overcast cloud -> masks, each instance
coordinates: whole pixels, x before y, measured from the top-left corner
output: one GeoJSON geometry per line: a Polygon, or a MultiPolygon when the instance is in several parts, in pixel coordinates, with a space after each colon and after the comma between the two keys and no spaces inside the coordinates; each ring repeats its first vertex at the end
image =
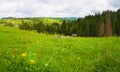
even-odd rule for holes
{"type": "Polygon", "coordinates": [[[110,10],[115,10],[115,11],[120,8],[120,0],[0,0],[0,18],[2,17],[6,17],[10,16],[15,17],[83,17],[90,14],[95,14],[97,12],[101,12],[109,9],[110,10]]]}

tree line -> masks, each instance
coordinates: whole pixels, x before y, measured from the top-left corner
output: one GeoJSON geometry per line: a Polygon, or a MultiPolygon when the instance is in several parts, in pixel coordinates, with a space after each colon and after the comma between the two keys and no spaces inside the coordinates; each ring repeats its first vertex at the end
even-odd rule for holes
{"type": "Polygon", "coordinates": [[[78,18],[77,20],[73,20],[69,21],[65,20],[62,21],[62,24],[59,24],[55,22],[52,24],[44,24],[44,22],[34,19],[33,18],[32,22],[26,22],[23,20],[22,19],[22,24],[20,24],[19,28],[25,30],[37,30],[38,33],[42,33],[40,32],[44,33],[55,34],[55,33],[59,34],[68,35],[77,34],[77,36],[89,37],[92,36],[90,37],[107,36],[120,36],[120,8],[119,10],[115,12],[113,11],[104,11],[102,14],[98,13],[94,14],[96,15],[89,15],[83,18],[78,18]]]}

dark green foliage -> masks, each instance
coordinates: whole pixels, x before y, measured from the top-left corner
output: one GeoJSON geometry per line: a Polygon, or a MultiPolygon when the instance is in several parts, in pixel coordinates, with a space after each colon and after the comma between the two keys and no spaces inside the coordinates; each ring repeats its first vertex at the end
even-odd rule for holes
{"type": "Polygon", "coordinates": [[[43,22],[37,19],[33,19],[33,21],[28,23],[29,22],[24,22],[22,19],[22,24],[20,25],[20,29],[29,30],[37,30],[38,33],[42,32],[43,33],[55,34],[55,33],[67,35],[77,34],[77,36],[89,37],[92,36],[90,37],[105,36],[120,36],[120,28],[119,30],[120,26],[120,9],[116,12],[106,11],[105,10],[102,14],[98,13],[94,15],[89,15],[84,18],[79,18],[76,20],[62,20],[62,24],[57,23],[55,22],[51,24],[46,24],[43,22]]]}
{"type": "Polygon", "coordinates": [[[27,22],[24,22],[22,19],[22,23],[19,27],[20,29],[27,30],[33,30],[33,28],[32,24],[31,24],[27,22]]]}

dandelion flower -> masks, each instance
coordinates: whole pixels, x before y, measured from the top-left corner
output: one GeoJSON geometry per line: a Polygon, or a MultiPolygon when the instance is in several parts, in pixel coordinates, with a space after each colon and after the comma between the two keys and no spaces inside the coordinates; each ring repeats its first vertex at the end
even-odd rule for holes
{"type": "Polygon", "coordinates": [[[30,62],[31,63],[35,63],[35,60],[31,59],[30,62]]]}
{"type": "Polygon", "coordinates": [[[26,53],[22,53],[21,56],[24,57],[26,56],[26,53]]]}

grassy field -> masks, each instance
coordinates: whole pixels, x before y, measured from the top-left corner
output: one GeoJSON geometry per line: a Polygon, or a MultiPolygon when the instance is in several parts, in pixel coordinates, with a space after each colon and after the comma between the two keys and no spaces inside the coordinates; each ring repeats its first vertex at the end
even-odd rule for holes
{"type": "Polygon", "coordinates": [[[64,36],[59,38],[59,36],[57,39],[56,35],[42,34],[40,32],[40,34],[28,31],[24,31],[7,27],[0,26],[0,72],[120,72],[120,37],[103,37],[99,38],[93,37],[95,38],[90,37],[84,38],[86,37],[66,37],[64,36]]]}
{"type": "Polygon", "coordinates": [[[40,21],[44,23],[45,24],[51,24],[56,23],[61,24],[62,22],[63,21],[58,19],[57,21],[57,19],[47,18],[37,18],[33,19],[35,18],[31,18],[29,19],[0,19],[0,23],[5,24],[6,23],[10,24],[9,23],[15,24],[13,25],[18,25],[22,24],[22,20],[25,22],[32,23],[33,23],[33,20],[40,21]]]}

